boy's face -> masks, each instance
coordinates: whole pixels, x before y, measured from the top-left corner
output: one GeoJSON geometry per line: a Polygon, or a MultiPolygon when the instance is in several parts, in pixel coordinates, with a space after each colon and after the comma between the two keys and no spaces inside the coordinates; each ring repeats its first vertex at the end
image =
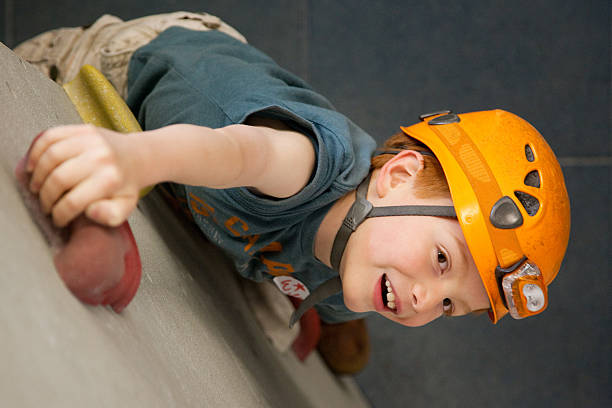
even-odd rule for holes
{"type": "MultiPolygon", "coordinates": [[[[349,309],[358,312],[375,311],[387,318],[407,326],[421,326],[445,314],[455,316],[464,315],[476,310],[490,308],[489,300],[457,220],[439,217],[417,216],[368,218],[351,237],[345,251],[340,269],[345,303],[349,309]],[[385,306],[383,299],[388,292],[385,280],[389,281],[394,296],[395,310],[385,306]]],[[[386,187],[383,181],[377,180],[376,192],[368,197],[375,206],[404,205],[452,205],[450,198],[418,199],[412,193],[410,182],[392,183],[386,187]]]]}

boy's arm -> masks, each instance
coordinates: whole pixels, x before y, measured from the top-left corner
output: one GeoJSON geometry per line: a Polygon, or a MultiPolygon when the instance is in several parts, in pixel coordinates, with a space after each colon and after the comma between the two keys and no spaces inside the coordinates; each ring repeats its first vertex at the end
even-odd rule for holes
{"type": "Polygon", "coordinates": [[[218,129],[213,129],[191,125],[175,125],[145,133],[140,136],[149,140],[146,144],[149,150],[142,159],[146,162],[141,168],[156,169],[145,178],[144,186],[164,181],[215,188],[226,188],[246,186],[254,188],[260,193],[279,198],[286,198],[299,192],[308,182],[314,167],[315,157],[313,145],[306,136],[289,128],[261,126],[263,122],[257,121],[258,126],[244,125],[233,125],[218,129]]]}
{"type": "Polygon", "coordinates": [[[114,226],[123,222],[136,205],[139,190],[143,187],[165,181],[219,188],[249,186],[264,194],[279,198],[288,197],[298,192],[307,184],[314,167],[314,149],[307,137],[274,121],[260,120],[252,121],[257,126],[233,125],[219,129],[182,124],[140,133],[122,134],[90,126],[67,126],[50,129],[35,141],[30,149],[27,170],[32,173],[30,188],[34,193],[38,193],[43,211],[51,214],[56,225],[61,227],[66,225],[80,213],[85,212],[89,218],[106,225],[114,226]]]}

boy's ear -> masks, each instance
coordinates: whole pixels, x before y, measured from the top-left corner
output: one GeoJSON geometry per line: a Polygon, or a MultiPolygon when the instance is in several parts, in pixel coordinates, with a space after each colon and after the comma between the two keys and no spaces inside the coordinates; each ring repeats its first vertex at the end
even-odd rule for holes
{"type": "Polygon", "coordinates": [[[376,183],[377,192],[380,197],[384,197],[389,190],[397,187],[407,182],[412,183],[418,172],[423,169],[424,163],[423,155],[419,152],[414,150],[403,150],[383,165],[378,175],[376,183]]]}

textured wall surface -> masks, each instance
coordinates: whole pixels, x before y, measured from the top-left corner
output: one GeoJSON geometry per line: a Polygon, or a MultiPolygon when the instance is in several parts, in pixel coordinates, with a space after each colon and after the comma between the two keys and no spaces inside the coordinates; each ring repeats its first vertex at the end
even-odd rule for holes
{"type": "Polygon", "coordinates": [[[371,363],[356,379],[375,407],[492,406],[507,407],[574,406],[612,407],[611,360],[612,311],[608,300],[610,289],[612,148],[610,95],[611,3],[607,0],[454,1],[276,0],[146,1],[92,0],[74,10],[78,1],[60,0],[52,2],[4,0],[0,38],[13,45],[39,32],[56,27],[87,24],[106,11],[125,18],[178,9],[203,10],[218,15],[237,28],[256,46],[305,79],[380,142],[406,124],[412,123],[420,113],[446,108],[459,112],[497,107],[511,111],[528,119],[547,139],[561,161],[572,203],[572,230],[567,256],[558,277],[550,288],[550,308],[542,315],[524,322],[505,319],[493,327],[484,316],[442,320],[419,329],[402,328],[377,318],[369,320],[374,351],[371,363]]]}

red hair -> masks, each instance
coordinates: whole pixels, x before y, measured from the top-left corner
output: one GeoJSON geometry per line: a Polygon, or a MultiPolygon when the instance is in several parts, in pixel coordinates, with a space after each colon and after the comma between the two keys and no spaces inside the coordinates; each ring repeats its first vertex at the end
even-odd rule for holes
{"type": "MultiPolygon", "coordinates": [[[[423,169],[417,173],[417,178],[415,184],[415,195],[420,198],[448,197],[450,194],[449,188],[441,166],[437,158],[429,155],[423,155],[424,162],[423,169]]],[[[429,152],[429,149],[422,143],[402,132],[398,132],[386,140],[381,150],[387,151],[392,150],[412,150],[429,152]]],[[[395,156],[389,153],[375,156],[371,159],[371,170],[380,168],[391,159],[395,156]]]]}

